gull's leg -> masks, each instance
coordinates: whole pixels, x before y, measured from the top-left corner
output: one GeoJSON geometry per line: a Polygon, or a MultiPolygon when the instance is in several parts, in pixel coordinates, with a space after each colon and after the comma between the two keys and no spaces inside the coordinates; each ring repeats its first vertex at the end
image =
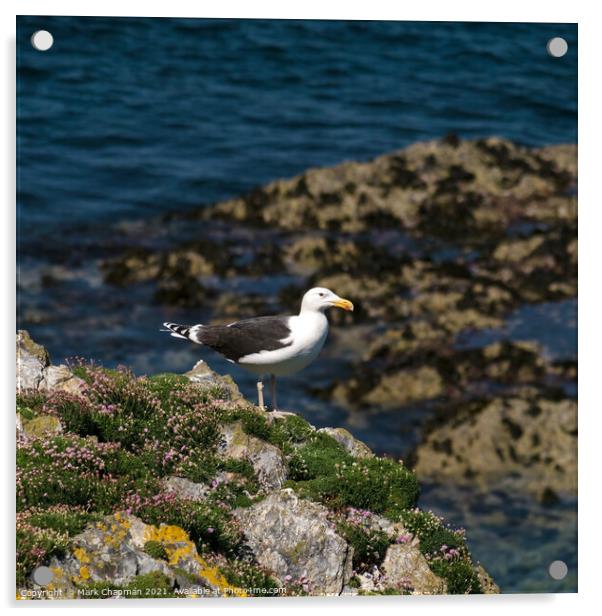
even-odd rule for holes
{"type": "Polygon", "coordinates": [[[262,377],[260,377],[260,379],[257,383],[258,401],[258,405],[261,410],[265,410],[264,402],[263,389],[264,387],[262,377]]]}
{"type": "Polygon", "coordinates": [[[273,374],[270,375],[271,395],[271,399],[272,411],[277,411],[276,388],[276,376],[273,374]]]}
{"type": "Polygon", "coordinates": [[[272,411],[269,414],[270,421],[279,418],[283,418],[288,416],[295,415],[295,413],[277,410],[276,389],[276,377],[273,373],[270,376],[271,400],[272,411]]]}

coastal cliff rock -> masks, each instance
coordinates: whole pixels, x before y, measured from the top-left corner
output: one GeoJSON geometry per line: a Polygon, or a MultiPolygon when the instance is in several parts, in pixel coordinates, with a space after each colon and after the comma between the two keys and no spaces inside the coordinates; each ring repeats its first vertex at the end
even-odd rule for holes
{"type": "Polygon", "coordinates": [[[43,381],[52,370],[46,352],[21,331],[18,338],[30,354],[20,356],[17,404],[17,596],[24,599],[201,597],[366,594],[497,593],[472,558],[463,532],[451,528],[433,514],[416,508],[419,487],[415,475],[399,461],[378,457],[344,429],[316,429],[296,414],[272,420],[242,398],[232,398],[232,382],[202,369],[201,378],[166,374],[138,378],[124,368],[108,370],[93,364],[77,364],[68,378],[83,382],[75,391],[62,388],[63,379],[43,381]]]}
{"type": "Polygon", "coordinates": [[[17,391],[26,390],[59,390],[75,394],[79,393],[84,385],[84,381],[73,375],[66,365],[54,366],[50,364],[50,356],[44,348],[33,341],[27,331],[21,330],[17,333],[16,359],[17,363],[17,391]]]}
{"type": "Polygon", "coordinates": [[[447,586],[443,579],[434,574],[429,567],[426,559],[416,547],[408,543],[391,545],[388,549],[382,565],[383,571],[392,587],[405,585],[412,588],[421,588],[425,594],[443,594],[447,592],[447,586]]]}
{"type": "Polygon", "coordinates": [[[48,586],[53,592],[62,591],[62,598],[103,598],[128,594],[133,598],[160,598],[174,595],[176,590],[185,595],[230,596],[244,596],[244,591],[229,584],[217,568],[210,565],[197,553],[196,547],[185,531],[178,527],[162,525],[158,527],[145,524],[138,518],[121,512],[116,512],[88,526],[85,531],[73,538],[69,554],[62,558],[52,558],[48,566],[52,574],[52,581],[48,586]],[[144,589],[135,583],[143,578],[153,585],[144,589]]]}
{"type": "Polygon", "coordinates": [[[277,447],[246,433],[241,422],[236,422],[221,427],[223,439],[219,447],[220,454],[225,457],[237,460],[246,460],[251,464],[262,486],[272,489],[280,489],[286,478],[286,467],[284,458],[281,452],[277,447]]]}
{"type": "Polygon", "coordinates": [[[271,494],[260,502],[248,508],[234,511],[235,515],[242,525],[246,540],[258,562],[273,572],[281,581],[288,577],[298,580],[305,579],[310,594],[338,595],[352,576],[352,559],[353,549],[336,532],[328,518],[329,512],[324,506],[299,498],[291,488],[271,494]]]}

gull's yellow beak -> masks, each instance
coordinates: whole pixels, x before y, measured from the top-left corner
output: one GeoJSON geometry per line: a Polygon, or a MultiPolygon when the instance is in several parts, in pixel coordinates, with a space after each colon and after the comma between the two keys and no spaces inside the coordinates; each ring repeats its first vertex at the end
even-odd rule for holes
{"type": "Polygon", "coordinates": [[[353,311],[354,309],[353,303],[346,299],[339,298],[339,299],[333,302],[333,306],[340,308],[347,311],[353,311]]]}

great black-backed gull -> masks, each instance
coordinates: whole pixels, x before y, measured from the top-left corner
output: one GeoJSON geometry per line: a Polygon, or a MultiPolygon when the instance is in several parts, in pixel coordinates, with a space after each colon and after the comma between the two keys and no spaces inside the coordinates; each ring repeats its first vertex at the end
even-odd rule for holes
{"type": "Polygon", "coordinates": [[[277,411],[276,394],[276,376],[290,375],[303,369],[318,356],[326,339],[329,327],[325,312],[328,308],[337,307],[349,311],[353,311],[353,304],[348,300],[340,297],[328,289],[318,287],[307,291],[303,297],[299,314],[295,316],[266,316],[241,320],[225,325],[210,326],[199,324],[188,326],[167,322],[163,324],[174,337],[183,338],[210,347],[224,356],[229,360],[260,376],[257,386],[259,407],[264,408],[263,393],[263,375],[270,374],[272,411],[277,411]]]}

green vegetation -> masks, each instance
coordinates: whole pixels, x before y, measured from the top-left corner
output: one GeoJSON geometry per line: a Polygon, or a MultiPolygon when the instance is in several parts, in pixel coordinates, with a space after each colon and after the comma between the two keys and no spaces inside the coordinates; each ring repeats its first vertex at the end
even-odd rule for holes
{"type": "MultiPolygon", "coordinates": [[[[398,520],[405,509],[415,506],[419,493],[418,483],[414,475],[400,463],[389,459],[368,458],[359,460],[338,462],[334,467],[323,467],[321,473],[310,479],[287,482],[301,494],[314,500],[318,500],[334,509],[341,509],[348,506],[367,510],[384,515],[393,520],[398,520]]],[[[319,453],[313,452],[301,460],[301,473],[312,474],[316,469],[316,462],[322,457],[319,453]]]]}
{"type": "Polygon", "coordinates": [[[463,534],[444,526],[442,520],[430,512],[417,510],[408,510],[401,513],[401,519],[406,529],[419,538],[420,542],[420,548],[423,554],[438,554],[441,550],[442,546],[453,549],[466,550],[466,543],[463,534]]]}
{"type": "Polygon", "coordinates": [[[482,589],[476,573],[470,562],[462,559],[447,560],[441,559],[437,559],[429,564],[434,573],[446,580],[449,594],[478,594],[482,593],[482,589]]]}
{"type": "Polygon", "coordinates": [[[167,552],[164,547],[160,542],[156,541],[147,541],[144,545],[144,550],[147,554],[153,558],[161,560],[168,560],[168,556],[167,552]]]}
{"type": "MultiPolygon", "coordinates": [[[[220,425],[240,420],[244,432],[280,448],[288,466],[289,486],[305,497],[322,503],[332,510],[338,532],[354,549],[353,567],[357,574],[381,565],[392,539],[384,532],[370,527],[362,521],[377,513],[402,524],[420,539],[420,546],[432,569],[447,580],[450,592],[478,592],[480,587],[462,534],[445,527],[436,516],[414,509],[420,490],[416,478],[401,462],[385,458],[355,458],[334,438],[316,430],[301,417],[293,416],[271,420],[244,401],[236,405],[224,400],[225,392],[219,387],[200,388],[181,376],[168,374],[138,378],[126,369],[107,370],[94,365],[77,365],[73,371],[87,383],[82,397],[62,392],[20,393],[16,405],[24,422],[38,421],[41,430],[20,443],[17,452],[17,583],[23,586],[32,569],[66,553],[71,538],[107,514],[125,510],[154,526],[171,525],[182,528],[196,545],[199,554],[219,559],[219,570],[233,586],[268,590],[279,586],[269,573],[248,559],[241,530],[231,512],[234,508],[251,506],[265,497],[251,460],[222,457],[220,425]],[[207,486],[207,494],[202,501],[185,500],[166,490],[164,479],[176,475],[207,486]],[[355,508],[356,518],[345,516],[355,508]]],[[[125,587],[95,582],[80,587],[86,596],[172,596],[172,582],[160,573],[139,576],[125,587]]],[[[155,540],[146,542],[144,549],[153,558],[167,560],[167,548],[155,540]]],[[[298,595],[308,592],[304,583],[289,579],[286,592],[298,595]]]]}
{"type": "Polygon", "coordinates": [[[391,543],[391,539],[382,531],[374,530],[365,528],[357,524],[353,524],[342,522],[337,525],[337,531],[353,548],[353,567],[356,572],[360,573],[371,570],[375,565],[379,566],[382,562],[385,556],[387,548],[391,543]]]}
{"type": "Polygon", "coordinates": [[[276,580],[263,568],[253,563],[244,560],[236,559],[232,559],[222,570],[228,582],[235,587],[246,589],[253,595],[269,597],[278,595],[271,594],[270,591],[280,587],[280,583],[276,580]]]}

